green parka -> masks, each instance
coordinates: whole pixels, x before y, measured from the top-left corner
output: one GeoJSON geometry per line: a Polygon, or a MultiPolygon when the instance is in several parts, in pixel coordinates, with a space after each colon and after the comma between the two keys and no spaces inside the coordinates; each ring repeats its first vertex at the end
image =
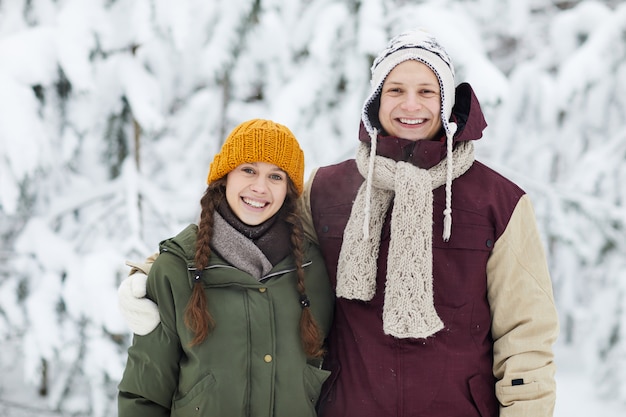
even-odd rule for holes
{"type": "MultiPolygon", "coordinates": [[[[306,358],[299,335],[300,305],[293,257],[289,256],[278,264],[260,281],[230,265],[212,252],[209,266],[201,276],[209,309],[217,325],[202,345],[189,347],[193,335],[184,324],[184,313],[192,288],[197,225],[190,225],[177,236],[161,242],[159,256],[150,270],[147,288],[148,296],[158,304],[162,323],[145,337],[136,335],[128,352],[128,361],[119,389],[119,417],[198,416],[236,417],[240,416],[271,417],[315,416],[314,409],[322,384],[330,374],[306,358]]],[[[323,260],[317,248],[307,242],[304,260],[306,291],[311,303],[311,309],[324,335],[328,332],[332,318],[334,298],[323,260]]]]}

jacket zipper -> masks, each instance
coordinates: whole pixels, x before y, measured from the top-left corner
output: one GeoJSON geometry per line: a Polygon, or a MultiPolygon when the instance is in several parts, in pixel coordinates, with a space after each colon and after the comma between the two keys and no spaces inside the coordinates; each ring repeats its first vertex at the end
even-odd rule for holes
{"type": "MultiPolygon", "coordinates": [[[[290,268],[276,271],[261,278],[258,282],[263,282],[273,277],[280,275],[286,274],[292,272],[296,270],[295,266],[294,268],[290,268]]],[[[210,265],[204,269],[206,270],[220,268],[238,269],[231,265],[210,265]]],[[[303,264],[303,268],[311,265],[313,261],[308,261],[303,264]]],[[[189,271],[194,272],[196,271],[196,267],[190,266],[188,268],[189,271]]]]}

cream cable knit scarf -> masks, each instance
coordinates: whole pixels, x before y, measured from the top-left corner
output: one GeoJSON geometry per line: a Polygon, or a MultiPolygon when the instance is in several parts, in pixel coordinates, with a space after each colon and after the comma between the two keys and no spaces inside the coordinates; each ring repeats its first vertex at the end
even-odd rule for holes
{"type": "MultiPolygon", "coordinates": [[[[400,338],[427,338],[443,328],[443,324],[434,307],[432,278],[432,232],[433,190],[446,183],[447,166],[445,160],[427,170],[419,168],[409,163],[374,155],[375,161],[371,161],[368,145],[361,143],[357,155],[357,166],[361,175],[368,179],[368,164],[374,163],[371,192],[371,204],[369,217],[366,213],[367,180],[359,188],[344,234],[338,265],[336,293],[338,297],[368,301],[372,299],[376,290],[377,262],[382,228],[386,213],[392,201],[391,234],[387,264],[387,275],[384,298],[383,317],[383,328],[385,333],[400,338]],[[364,237],[364,222],[369,218],[369,233],[364,237]]],[[[453,178],[457,178],[470,168],[474,160],[473,142],[460,142],[453,152],[453,178]]]]}

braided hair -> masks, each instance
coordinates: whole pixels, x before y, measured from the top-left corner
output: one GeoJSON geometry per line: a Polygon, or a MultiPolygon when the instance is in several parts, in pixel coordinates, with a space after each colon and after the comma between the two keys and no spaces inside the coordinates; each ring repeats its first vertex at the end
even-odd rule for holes
{"type": "MultiPolygon", "coordinates": [[[[207,298],[200,278],[203,271],[208,265],[211,250],[209,245],[213,234],[214,216],[215,210],[225,198],[226,180],[225,176],[210,183],[201,199],[201,212],[196,243],[195,264],[196,270],[192,293],[185,310],[185,324],[194,334],[190,346],[200,345],[214,329],[216,324],[208,309],[207,298]]],[[[298,191],[292,180],[288,176],[287,194],[279,215],[281,220],[286,222],[290,230],[290,246],[296,267],[297,282],[296,286],[300,297],[301,310],[300,325],[300,336],[304,352],[308,357],[317,358],[324,354],[323,339],[320,329],[310,309],[310,302],[305,291],[305,275],[303,266],[305,237],[301,217],[297,207],[298,191]]]]}

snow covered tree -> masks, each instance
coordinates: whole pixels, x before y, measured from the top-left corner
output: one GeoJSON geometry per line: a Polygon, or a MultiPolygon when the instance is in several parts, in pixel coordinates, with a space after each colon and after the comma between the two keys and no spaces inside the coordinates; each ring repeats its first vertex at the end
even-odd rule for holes
{"type": "Polygon", "coordinates": [[[617,1],[489,0],[402,1],[398,0],[179,0],[20,0],[0,2],[0,340],[0,414],[11,416],[73,415],[107,417],[116,415],[115,395],[131,336],[116,309],[116,287],[127,272],[124,259],[141,259],[156,250],[158,242],[196,219],[210,161],[231,128],[250,117],[268,117],[291,127],[306,153],[307,170],[354,156],[361,104],[367,92],[371,60],[392,35],[411,27],[424,27],[434,32],[448,49],[457,67],[457,81],[469,81],[475,88],[490,125],[477,150],[479,158],[519,183],[532,197],[548,251],[562,326],[561,343],[580,349],[598,380],[599,393],[626,401],[626,209],[626,123],[626,6],[617,1]]]}
{"type": "Polygon", "coordinates": [[[594,371],[600,392],[610,398],[618,398],[626,404],[626,388],[622,378],[626,373],[626,291],[626,220],[624,179],[626,174],[626,39],[626,8],[623,4],[613,9],[598,2],[584,2],[555,16],[547,32],[547,47],[531,59],[516,66],[510,75],[510,91],[499,113],[495,129],[499,141],[494,159],[529,189],[535,197],[538,215],[548,246],[555,290],[562,322],[562,342],[579,348],[588,368],[594,371]]]}

